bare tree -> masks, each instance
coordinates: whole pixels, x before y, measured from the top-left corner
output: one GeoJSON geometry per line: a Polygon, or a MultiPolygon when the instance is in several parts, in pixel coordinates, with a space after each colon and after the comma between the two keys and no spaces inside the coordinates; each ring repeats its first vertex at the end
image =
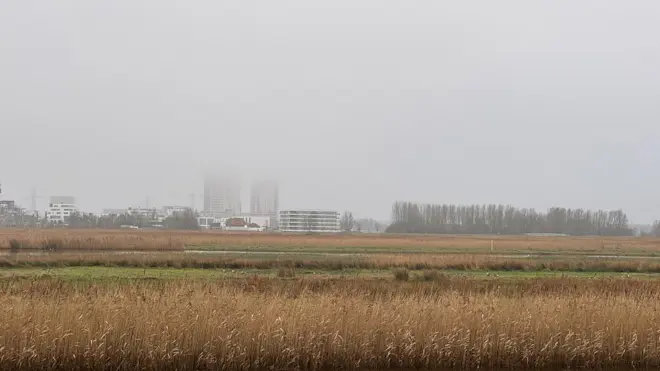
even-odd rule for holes
{"type": "Polygon", "coordinates": [[[353,230],[355,226],[355,219],[352,213],[347,211],[342,215],[340,222],[340,226],[343,231],[348,232],[349,232],[353,230]]]}
{"type": "Polygon", "coordinates": [[[589,235],[630,236],[633,231],[629,228],[627,215],[621,210],[606,211],[602,210],[593,211],[581,209],[569,209],[561,207],[552,207],[546,213],[538,212],[533,209],[519,209],[509,205],[447,205],[421,204],[397,201],[392,206],[392,224],[387,228],[386,232],[403,233],[450,233],[495,234],[548,233],[558,233],[574,235],[589,235]]]}
{"type": "Polygon", "coordinates": [[[651,229],[651,234],[656,237],[660,237],[660,220],[656,220],[653,224],[652,231],[651,229]]]}

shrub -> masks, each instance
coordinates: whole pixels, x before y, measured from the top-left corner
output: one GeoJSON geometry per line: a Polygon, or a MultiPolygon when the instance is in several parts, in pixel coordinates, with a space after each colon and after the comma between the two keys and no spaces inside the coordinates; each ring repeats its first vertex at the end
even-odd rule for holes
{"type": "Polygon", "coordinates": [[[9,242],[11,252],[16,252],[23,248],[23,242],[20,241],[16,239],[11,239],[9,242]]]}
{"type": "Polygon", "coordinates": [[[434,270],[426,270],[423,272],[422,279],[425,281],[436,281],[444,277],[440,277],[443,276],[438,271],[434,270]]]}
{"type": "Polygon", "coordinates": [[[60,250],[63,246],[63,242],[62,240],[54,239],[48,239],[42,242],[42,250],[47,251],[55,251],[60,250]]]}
{"type": "Polygon", "coordinates": [[[281,267],[278,271],[278,272],[277,276],[281,278],[290,277],[295,277],[295,269],[292,267],[281,267]]]}
{"type": "Polygon", "coordinates": [[[409,279],[409,271],[405,268],[398,268],[393,271],[394,277],[396,280],[401,281],[408,281],[409,279]]]}

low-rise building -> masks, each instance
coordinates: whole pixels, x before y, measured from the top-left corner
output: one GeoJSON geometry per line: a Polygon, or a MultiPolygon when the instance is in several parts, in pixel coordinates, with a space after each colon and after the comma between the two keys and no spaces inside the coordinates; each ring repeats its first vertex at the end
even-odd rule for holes
{"type": "Polygon", "coordinates": [[[170,217],[179,214],[192,213],[193,211],[194,210],[190,207],[186,206],[165,206],[161,209],[160,213],[166,217],[170,217]]]}
{"type": "Polygon", "coordinates": [[[54,224],[67,224],[69,217],[73,214],[79,212],[75,204],[75,198],[70,196],[54,196],[50,197],[49,204],[48,208],[46,209],[45,216],[49,223],[54,224]]]}
{"type": "Polygon", "coordinates": [[[214,227],[215,226],[219,226],[220,224],[219,220],[212,216],[201,215],[197,217],[197,221],[200,228],[210,229],[214,227]]]}
{"type": "Polygon", "coordinates": [[[38,222],[38,218],[35,213],[31,213],[20,207],[12,200],[0,200],[0,228],[9,227],[19,227],[36,226],[38,222]]]}
{"type": "Polygon", "coordinates": [[[133,207],[129,207],[128,210],[129,214],[134,215],[149,217],[155,216],[158,214],[156,208],[151,208],[133,207]]]}
{"type": "Polygon", "coordinates": [[[0,211],[7,211],[7,212],[16,210],[17,208],[15,201],[11,200],[0,200],[0,211]]]}
{"type": "Polygon", "coordinates": [[[102,210],[102,216],[115,216],[128,214],[128,209],[114,208],[107,208],[102,210]]]}
{"type": "Polygon", "coordinates": [[[282,210],[279,214],[279,230],[283,232],[301,232],[324,233],[336,233],[341,232],[340,225],[340,213],[333,210],[315,210],[293,209],[291,210],[282,210]]]}
{"type": "Polygon", "coordinates": [[[240,231],[244,230],[251,231],[263,231],[267,229],[271,229],[271,218],[267,216],[254,216],[246,215],[230,217],[216,217],[209,215],[201,215],[197,217],[198,224],[200,228],[211,229],[221,229],[231,231],[240,231]]]}

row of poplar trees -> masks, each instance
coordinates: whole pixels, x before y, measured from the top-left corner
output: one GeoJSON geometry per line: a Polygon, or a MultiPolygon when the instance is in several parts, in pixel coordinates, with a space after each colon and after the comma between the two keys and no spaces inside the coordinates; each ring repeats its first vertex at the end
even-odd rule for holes
{"type": "Polygon", "coordinates": [[[388,227],[387,232],[396,233],[437,233],[460,234],[513,234],[536,233],[554,233],[572,235],[593,235],[622,236],[633,235],[633,230],[628,227],[628,218],[622,210],[607,211],[599,210],[595,211],[580,209],[569,209],[558,207],[551,208],[545,212],[539,212],[533,209],[521,209],[508,205],[461,205],[439,204],[422,204],[410,202],[398,201],[393,204],[392,211],[392,224],[388,227]]]}

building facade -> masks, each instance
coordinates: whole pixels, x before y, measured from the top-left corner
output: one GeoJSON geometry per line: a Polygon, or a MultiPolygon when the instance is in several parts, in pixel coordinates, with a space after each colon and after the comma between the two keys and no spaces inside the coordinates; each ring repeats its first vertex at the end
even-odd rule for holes
{"type": "Polygon", "coordinates": [[[255,224],[259,227],[250,230],[252,231],[262,231],[272,228],[271,220],[273,219],[268,216],[259,216],[243,215],[231,217],[217,217],[201,215],[197,217],[198,225],[204,229],[213,229],[211,228],[230,230],[238,230],[236,229],[228,229],[226,224],[229,219],[240,219],[244,221],[246,225],[255,224]]]}
{"type": "Polygon", "coordinates": [[[163,206],[160,212],[163,216],[168,217],[170,217],[178,215],[184,215],[189,213],[193,213],[194,211],[191,207],[187,206],[163,206]]]}
{"type": "Polygon", "coordinates": [[[272,180],[265,180],[263,181],[256,181],[252,183],[250,198],[250,215],[277,215],[279,210],[279,191],[278,184],[272,180]]]}
{"type": "Polygon", "coordinates": [[[204,211],[215,216],[232,216],[241,214],[241,200],[240,183],[235,177],[206,174],[204,181],[204,211]]]}
{"type": "Polygon", "coordinates": [[[105,217],[111,216],[115,216],[129,214],[129,213],[128,209],[114,208],[105,208],[104,210],[103,208],[101,215],[105,217]]]}
{"type": "Polygon", "coordinates": [[[155,208],[129,207],[127,211],[129,215],[132,215],[152,220],[158,220],[159,216],[159,209],[155,208]]]}
{"type": "Polygon", "coordinates": [[[340,225],[340,213],[333,210],[301,210],[283,210],[279,212],[279,230],[282,232],[301,232],[324,233],[336,233],[341,232],[340,225]]]}
{"type": "Polygon", "coordinates": [[[54,196],[50,197],[49,204],[48,208],[46,209],[45,216],[49,223],[56,224],[67,224],[69,217],[73,214],[79,212],[75,204],[75,198],[70,196],[54,196]]]}
{"type": "Polygon", "coordinates": [[[272,180],[261,180],[252,183],[250,195],[250,215],[257,216],[265,216],[270,218],[269,227],[273,228],[277,227],[278,222],[279,204],[279,187],[276,181],[272,180]]]}
{"type": "Polygon", "coordinates": [[[37,216],[20,207],[12,200],[0,200],[0,228],[9,227],[18,227],[35,226],[37,222],[37,216]]]}

